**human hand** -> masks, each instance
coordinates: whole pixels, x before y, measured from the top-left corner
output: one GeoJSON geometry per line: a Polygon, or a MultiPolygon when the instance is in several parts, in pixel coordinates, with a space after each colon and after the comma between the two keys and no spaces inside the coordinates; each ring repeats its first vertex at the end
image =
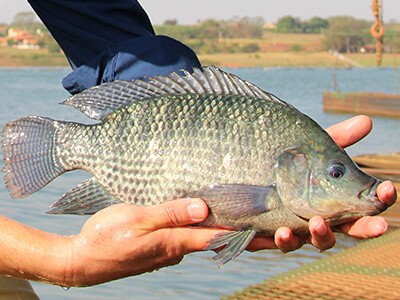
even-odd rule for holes
{"type": "Polygon", "coordinates": [[[70,237],[71,243],[70,252],[68,256],[69,261],[65,265],[69,266],[64,272],[66,280],[70,286],[87,286],[125,277],[153,271],[165,266],[173,265],[179,263],[185,254],[204,249],[212,238],[222,230],[218,229],[194,227],[185,226],[203,221],[207,217],[208,207],[204,202],[198,199],[181,199],[150,207],[141,207],[128,204],[122,204],[111,206],[100,211],[87,220],[78,235],[70,237]]]}
{"type": "MultiPolygon", "coordinates": [[[[277,230],[274,238],[268,238],[256,237],[249,246],[248,250],[272,249],[277,248],[284,252],[294,251],[299,248],[305,243],[309,242],[322,251],[333,247],[335,243],[335,237],[331,229],[321,217],[317,216],[310,219],[309,224],[310,236],[304,237],[295,236],[289,228],[283,227],[277,230]]],[[[372,122],[370,118],[366,116],[357,116],[337,124],[327,129],[328,133],[340,147],[345,148],[357,142],[367,135],[372,130],[372,122]]],[[[370,238],[379,236],[386,232],[388,225],[386,221],[383,217],[375,216],[367,216],[359,219],[354,222],[347,223],[337,227],[335,230],[357,238],[370,238]]],[[[389,206],[395,203],[397,197],[395,188],[391,182],[387,181],[379,185],[377,190],[378,198],[389,206]]]]}

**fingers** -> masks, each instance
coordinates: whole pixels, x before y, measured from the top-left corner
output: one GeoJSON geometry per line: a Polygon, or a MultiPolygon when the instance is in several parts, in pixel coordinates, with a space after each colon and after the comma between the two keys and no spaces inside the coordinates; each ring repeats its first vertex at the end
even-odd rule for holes
{"type": "Polygon", "coordinates": [[[99,230],[113,226],[118,227],[126,227],[133,226],[137,229],[148,231],[152,231],[163,228],[184,226],[200,222],[206,219],[208,212],[208,206],[200,199],[189,198],[191,199],[180,199],[149,207],[144,207],[131,204],[116,204],[101,210],[88,219],[81,230],[94,229],[99,230]]]}
{"type": "MultiPolygon", "coordinates": [[[[338,231],[357,238],[370,238],[377,237],[385,233],[388,227],[386,220],[382,217],[364,217],[354,222],[344,224],[338,227],[338,231]]],[[[321,217],[315,216],[309,220],[309,227],[311,240],[310,241],[315,247],[322,251],[332,248],[335,244],[335,236],[331,229],[321,217]]],[[[284,252],[292,251],[298,249],[305,241],[292,235],[291,231],[287,228],[281,228],[276,232],[275,239],[276,246],[284,252]]],[[[379,199],[390,206],[395,202],[397,197],[395,189],[391,181],[386,181],[379,185],[377,191],[379,199]]]]}
{"type": "Polygon", "coordinates": [[[290,228],[285,227],[281,227],[275,232],[274,241],[277,246],[282,252],[286,253],[290,251],[294,251],[302,246],[302,244],[297,236],[293,235],[293,234],[290,228]]]}
{"type": "Polygon", "coordinates": [[[165,241],[164,246],[166,245],[169,250],[169,255],[175,256],[174,252],[180,255],[185,255],[185,254],[197,251],[202,251],[209,245],[210,241],[216,237],[220,233],[226,232],[226,230],[213,228],[199,227],[172,227],[168,228],[160,229],[153,232],[149,235],[149,239],[153,240],[165,241]]]}
{"type": "Polygon", "coordinates": [[[335,244],[335,238],[334,234],[330,228],[326,223],[323,218],[319,216],[314,216],[316,217],[311,218],[309,222],[309,228],[311,236],[311,244],[321,251],[323,251],[333,247],[335,244]]]}
{"type": "Polygon", "coordinates": [[[370,238],[377,237],[385,233],[388,227],[386,220],[382,217],[371,217],[367,216],[369,217],[364,217],[354,222],[341,225],[339,228],[340,231],[356,238],[370,238]]]}
{"type": "Polygon", "coordinates": [[[246,249],[248,251],[256,251],[270,249],[276,249],[278,248],[277,245],[276,245],[273,237],[266,237],[256,236],[249,244],[246,249]]]}
{"type": "Polygon", "coordinates": [[[154,206],[146,208],[146,215],[148,215],[150,219],[148,221],[152,226],[153,229],[165,228],[170,227],[176,227],[188,225],[201,222],[201,221],[205,220],[208,214],[208,207],[205,202],[200,199],[194,199],[191,198],[187,199],[180,199],[164,203],[164,204],[154,206]]]}
{"type": "Polygon", "coordinates": [[[293,235],[292,231],[288,228],[284,227],[278,229],[275,234],[275,242],[278,248],[284,253],[298,249],[305,243],[309,242],[313,245],[318,249],[322,251],[326,250],[333,247],[335,243],[335,238],[334,234],[330,228],[323,219],[321,216],[316,216],[310,219],[309,224],[310,237],[302,237],[293,235]]]}
{"type": "Polygon", "coordinates": [[[388,206],[390,206],[394,204],[397,198],[397,195],[396,190],[392,182],[389,181],[385,181],[378,186],[377,191],[378,197],[381,201],[385,202],[388,206]]]}
{"type": "Polygon", "coordinates": [[[357,142],[363,138],[371,131],[372,127],[372,120],[367,116],[361,115],[349,119],[334,125],[326,129],[327,132],[338,145],[343,148],[347,147],[357,142]]]}
{"type": "MultiPolygon", "coordinates": [[[[387,221],[382,217],[375,216],[373,217],[364,217],[354,222],[344,224],[338,227],[339,230],[344,233],[357,238],[368,238],[377,237],[385,233],[388,227],[387,221]]],[[[397,198],[396,191],[391,181],[386,181],[379,185],[377,189],[378,197],[381,201],[385,202],[388,206],[393,205],[397,198]]]]}
{"type": "MultiPolygon", "coordinates": [[[[376,216],[372,217],[364,217],[354,222],[344,224],[338,227],[340,231],[356,238],[370,238],[377,237],[385,233],[388,227],[387,221],[382,217],[376,216]]],[[[397,198],[396,191],[391,181],[386,181],[378,186],[377,190],[378,198],[389,206],[394,204],[397,198]]]]}
{"type": "Polygon", "coordinates": [[[262,238],[254,239],[246,250],[255,251],[263,249],[273,249],[278,248],[285,253],[299,249],[304,243],[310,243],[320,250],[323,251],[333,247],[335,243],[335,238],[334,234],[330,228],[325,222],[322,217],[317,216],[310,219],[309,223],[310,237],[306,236],[297,236],[293,234],[290,228],[282,227],[277,230],[274,237],[274,241],[269,238],[262,238]]]}

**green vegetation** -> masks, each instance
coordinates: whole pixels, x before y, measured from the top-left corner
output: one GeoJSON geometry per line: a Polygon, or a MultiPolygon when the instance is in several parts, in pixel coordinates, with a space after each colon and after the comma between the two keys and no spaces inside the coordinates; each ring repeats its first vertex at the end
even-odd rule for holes
{"type": "Polygon", "coordinates": [[[308,21],[304,21],[304,22],[297,18],[290,16],[286,16],[279,19],[277,23],[276,28],[277,32],[286,33],[321,33],[329,27],[329,23],[328,20],[317,17],[315,17],[308,21]]]}
{"type": "Polygon", "coordinates": [[[197,53],[201,54],[220,53],[237,53],[242,52],[246,53],[260,51],[258,43],[249,44],[237,43],[232,43],[232,39],[262,39],[263,35],[263,26],[264,22],[262,18],[249,18],[235,18],[225,21],[220,21],[212,19],[206,20],[194,25],[178,25],[176,20],[168,20],[163,25],[155,26],[155,32],[160,35],[167,35],[183,42],[193,49],[197,53]]]}
{"type": "Polygon", "coordinates": [[[154,28],[157,34],[171,36],[179,40],[196,39],[206,39],[210,40],[240,38],[261,38],[263,34],[263,29],[264,21],[261,17],[251,18],[246,17],[242,18],[234,18],[227,20],[222,20],[208,19],[193,25],[178,25],[176,20],[169,20],[164,23],[164,25],[156,25],[154,28]]]}
{"type": "Polygon", "coordinates": [[[333,49],[339,52],[344,53],[352,53],[359,52],[362,46],[368,45],[373,43],[373,39],[369,32],[371,24],[371,22],[366,21],[362,20],[358,20],[351,17],[334,17],[329,20],[329,27],[325,33],[325,49],[333,49]]]}
{"type": "MultiPolygon", "coordinates": [[[[225,21],[220,21],[212,19],[204,21],[194,25],[178,25],[176,20],[169,20],[164,25],[156,26],[155,30],[157,34],[168,35],[187,44],[198,54],[256,52],[264,50],[260,45],[269,33],[280,34],[291,34],[300,35],[301,39],[305,38],[309,35],[317,35],[320,37],[319,50],[332,50],[341,53],[358,53],[363,48],[367,49],[371,52],[374,48],[374,41],[370,34],[371,21],[361,20],[350,17],[342,16],[325,19],[317,17],[305,21],[289,16],[285,16],[278,20],[275,28],[271,29],[264,28],[264,22],[262,18],[235,18],[225,21]],[[258,39],[259,48],[252,46],[250,48],[242,42],[237,42],[238,39],[258,39]],[[231,40],[236,40],[236,43],[232,43],[231,40]]],[[[386,29],[385,44],[386,49],[392,53],[400,51],[400,24],[388,24],[386,29]]],[[[304,48],[301,42],[291,41],[290,45],[276,51],[310,51],[310,49],[304,48]]]]}
{"type": "MultiPolygon", "coordinates": [[[[174,19],[165,21],[163,25],[154,26],[156,34],[170,36],[185,43],[197,53],[204,64],[214,64],[222,66],[348,66],[349,62],[342,62],[327,51],[345,53],[347,58],[364,66],[374,66],[376,62],[374,53],[375,42],[368,31],[373,22],[347,17],[334,17],[327,19],[316,17],[305,21],[289,16],[284,16],[274,24],[265,24],[262,17],[250,18],[246,17],[242,18],[235,17],[228,20],[222,20],[208,19],[193,25],[181,25],[174,19]]],[[[64,66],[68,64],[59,47],[43,24],[31,13],[19,13],[15,17],[12,24],[0,26],[0,47],[0,64],[5,66],[28,65],[64,66]],[[25,47],[26,49],[14,49],[21,46],[21,40],[7,35],[9,28],[20,30],[28,34],[34,42],[34,47],[39,49],[35,50],[25,47]]],[[[384,41],[386,53],[383,58],[383,66],[397,66],[396,53],[400,53],[400,24],[394,23],[385,24],[385,34],[384,41]]]]}

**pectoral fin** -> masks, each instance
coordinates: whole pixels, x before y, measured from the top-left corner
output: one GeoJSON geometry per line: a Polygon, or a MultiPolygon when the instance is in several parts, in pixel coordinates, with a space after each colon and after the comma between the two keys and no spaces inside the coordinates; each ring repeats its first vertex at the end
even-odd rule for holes
{"type": "Polygon", "coordinates": [[[60,198],[59,200],[50,206],[50,210],[46,213],[53,214],[73,214],[82,215],[93,214],[102,209],[111,205],[121,203],[123,203],[111,195],[99,184],[95,177],[86,180],[60,198]]]}
{"type": "MultiPolygon", "coordinates": [[[[220,220],[234,220],[241,219],[245,221],[248,218],[270,211],[281,204],[275,185],[265,186],[260,186],[240,184],[227,184],[225,185],[217,185],[199,190],[187,196],[194,197],[203,199],[209,207],[212,214],[220,220]]],[[[248,229],[238,230],[217,235],[210,243],[206,250],[215,249],[225,245],[225,248],[212,258],[218,262],[218,265],[221,266],[241,254],[256,234],[257,230],[249,228],[248,229]]]]}
{"type": "Polygon", "coordinates": [[[216,213],[221,216],[228,216],[234,218],[253,216],[266,212],[274,208],[277,204],[278,195],[277,195],[275,186],[260,186],[240,184],[227,184],[225,185],[217,185],[199,190],[188,195],[190,197],[203,199],[208,205],[212,212],[216,213]]]}
{"type": "Polygon", "coordinates": [[[204,250],[211,250],[216,249],[222,246],[226,245],[224,249],[217,254],[212,259],[218,261],[218,266],[220,267],[231,260],[235,258],[242,253],[247,246],[257,233],[255,230],[249,229],[250,230],[235,231],[227,233],[220,234],[216,236],[212,241],[211,239],[209,246],[204,250]]]}

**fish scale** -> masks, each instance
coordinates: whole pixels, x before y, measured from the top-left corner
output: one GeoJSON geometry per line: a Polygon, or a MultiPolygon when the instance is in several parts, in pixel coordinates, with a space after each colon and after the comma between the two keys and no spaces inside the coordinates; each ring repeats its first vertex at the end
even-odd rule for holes
{"type": "Polygon", "coordinates": [[[271,236],[280,226],[288,226],[297,234],[308,233],[308,219],[319,214],[332,226],[368,215],[379,213],[387,207],[376,197],[377,180],[362,172],[317,123],[282,100],[248,82],[214,67],[186,71],[183,76],[173,73],[169,77],[161,76],[142,81],[117,81],[89,89],[66,100],[64,104],[71,105],[100,123],[90,125],[74,123],[33,116],[7,123],[3,131],[3,147],[6,184],[13,197],[25,197],[38,190],[63,172],[79,169],[85,170],[94,176],[65,194],[49,208],[51,213],[91,214],[110,205],[124,202],[148,206],[183,197],[198,197],[206,202],[210,210],[209,217],[200,225],[233,229],[235,233],[226,233],[210,241],[209,249],[226,246],[215,258],[221,265],[240,254],[256,234],[271,236]]]}
{"type": "MultiPolygon", "coordinates": [[[[240,181],[243,175],[236,166],[249,161],[245,158],[250,155],[250,146],[256,146],[256,140],[251,132],[251,128],[247,128],[248,136],[243,136],[240,140],[236,139],[239,128],[257,117],[264,110],[258,110],[258,115],[243,114],[248,106],[252,105],[251,101],[240,103],[237,96],[225,96],[215,100],[213,96],[193,95],[194,102],[183,96],[156,99],[150,103],[137,104],[117,111],[108,116],[104,122],[98,125],[89,125],[78,128],[74,125],[68,130],[71,134],[59,133],[66,138],[59,142],[60,152],[65,153],[59,157],[66,160],[62,164],[65,169],[81,168],[93,174],[110,194],[126,202],[153,205],[166,198],[172,199],[181,197],[191,191],[186,187],[179,188],[179,184],[185,178],[186,184],[195,189],[209,184],[211,176],[217,182],[231,183],[240,181]],[[233,157],[229,165],[221,163],[226,155],[227,152],[233,157]],[[232,108],[227,120],[218,116],[220,112],[228,111],[232,108]],[[128,189],[129,178],[136,179],[135,186],[128,189]],[[184,114],[185,108],[189,102],[193,102],[191,110],[184,114]],[[161,128],[154,126],[153,119],[164,124],[161,128]],[[126,180],[119,180],[120,174],[125,174],[126,180]],[[196,168],[200,169],[192,176],[191,170],[196,168]],[[171,128],[167,133],[163,128],[171,128]],[[142,120],[147,120],[145,127],[142,120]],[[159,188],[161,181],[164,188],[159,188]],[[174,192],[175,187],[181,192],[174,192]],[[133,193],[137,199],[131,198],[133,193]],[[71,158],[71,152],[76,153],[71,158]],[[90,139],[91,135],[97,138],[90,139]],[[172,153],[168,156],[162,154],[172,153]],[[124,192],[129,189],[130,193],[124,192]]],[[[266,156],[265,152],[257,150],[259,154],[258,160],[254,160],[247,166],[259,165],[266,156]]],[[[255,176],[250,172],[243,180],[247,181],[255,176]]],[[[259,178],[261,171],[257,177],[265,183],[267,178],[259,178]]],[[[265,128],[274,128],[265,123],[265,128]]],[[[274,149],[269,149],[269,156],[274,149]]]]}

